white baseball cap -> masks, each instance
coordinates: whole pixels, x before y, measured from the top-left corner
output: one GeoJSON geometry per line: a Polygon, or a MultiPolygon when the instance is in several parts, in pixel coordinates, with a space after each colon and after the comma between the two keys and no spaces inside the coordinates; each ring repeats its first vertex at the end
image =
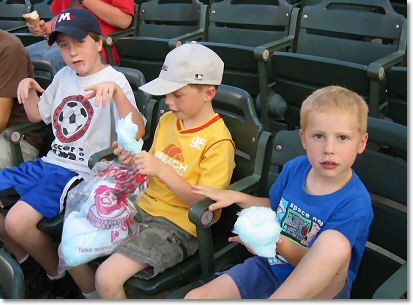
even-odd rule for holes
{"type": "Polygon", "coordinates": [[[217,85],[221,84],[224,68],[224,64],[220,57],[215,52],[201,44],[195,42],[191,42],[182,45],[170,51],[167,55],[158,77],[155,79],[139,87],[143,91],[155,96],[168,94],[184,87],[189,84],[196,84],[217,85]]]}

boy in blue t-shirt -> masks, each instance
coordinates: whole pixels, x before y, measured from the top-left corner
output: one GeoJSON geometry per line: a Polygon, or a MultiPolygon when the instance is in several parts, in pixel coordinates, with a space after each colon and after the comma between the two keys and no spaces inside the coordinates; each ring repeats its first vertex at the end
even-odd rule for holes
{"type": "MultiPolygon", "coordinates": [[[[271,207],[277,214],[282,230],[275,257],[267,258],[256,256],[249,258],[243,263],[235,266],[210,282],[189,292],[185,297],[193,299],[208,298],[214,299],[259,298],[290,299],[315,298],[348,298],[361,261],[373,216],[370,194],[351,167],[357,156],[364,151],[368,140],[367,127],[368,108],[362,97],[347,89],[336,86],[329,86],[316,91],[303,102],[301,109],[301,122],[300,137],[307,154],[296,158],[286,163],[280,175],[269,191],[270,198],[259,198],[246,194],[229,190],[217,190],[199,186],[193,187],[194,193],[208,197],[217,202],[210,206],[210,211],[237,203],[242,209],[255,205],[271,207]]],[[[239,237],[229,237],[230,241],[239,242],[239,237]]]]}

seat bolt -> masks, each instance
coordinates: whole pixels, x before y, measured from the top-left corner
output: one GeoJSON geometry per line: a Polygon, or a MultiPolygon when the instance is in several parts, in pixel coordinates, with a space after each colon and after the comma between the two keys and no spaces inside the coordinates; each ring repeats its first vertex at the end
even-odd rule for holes
{"type": "Polygon", "coordinates": [[[278,151],[281,151],[282,149],[282,145],[278,145],[280,144],[276,145],[275,149],[278,151]]]}
{"type": "Polygon", "coordinates": [[[302,16],[304,17],[302,18],[307,19],[308,17],[308,15],[306,14],[302,16]]]}
{"type": "Polygon", "coordinates": [[[397,23],[396,25],[396,29],[399,29],[400,27],[397,23]]]}

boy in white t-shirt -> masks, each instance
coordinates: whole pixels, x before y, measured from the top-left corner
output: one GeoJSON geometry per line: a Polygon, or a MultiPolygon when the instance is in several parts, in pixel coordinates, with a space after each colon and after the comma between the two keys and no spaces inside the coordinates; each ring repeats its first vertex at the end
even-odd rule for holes
{"type": "MultiPolygon", "coordinates": [[[[15,241],[28,251],[45,270],[52,283],[57,283],[65,276],[65,272],[58,273],[58,254],[50,236],[37,228],[37,223],[43,218],[52,219],[62,211],[66,194],[73,183],[89,173],[88,160],[92,154],[110,146],[114,138],[114,125],[118,119],[124,117],[131,112],[134,123],[139,126],[138,139],[144,135],[144,120],[136,106],[132,90],[124,75],[111,67],[102,63],[101,54],[103,40],[97,17],[87,10],[72,7],[57,16],[53,31],[49,38],[49,44],[56,42],[67,65],[56,74],[51,85],[45,90],[32,78],[23,79],[19,84],[17,94],[19,102],[23,104],[29,120],[33,122],[43,121],[47,124],[52,123],[53,131],[55,138],[46,157],[11,168],[0,171],[0,201],[3,193],[16,192],[21,198],[8,211],[5,222],[6,232],[15,241]],[[39,99],[37,92],[44,92],[39,99]]],[[[54,297],[60,297],[56,291],[54,297]]]]}

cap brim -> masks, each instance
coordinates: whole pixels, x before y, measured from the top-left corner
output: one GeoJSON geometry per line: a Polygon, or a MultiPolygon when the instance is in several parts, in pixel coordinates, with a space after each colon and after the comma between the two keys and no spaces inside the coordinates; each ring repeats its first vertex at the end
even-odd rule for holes
{"type": "Polygon", "coordinates": [[[186,86],[188,84],[184,83],[178,83],[165,80],[158,77],[158,78],[155,79],[139,87],[141,90],[155,96],[159,96],[168,94],[180,89],[186,86]]]}
{"type": "Polygon", "coordinates": [[[48,44],[51,45],[56,41],[58,33],[62,33],[68,35],[73,38],[77,40],[82,40],[88,35],[88,31],[83,31],[78,28],[66,26],[60,26],[59,28],[52,32],[48,39],[48,44]]]}

